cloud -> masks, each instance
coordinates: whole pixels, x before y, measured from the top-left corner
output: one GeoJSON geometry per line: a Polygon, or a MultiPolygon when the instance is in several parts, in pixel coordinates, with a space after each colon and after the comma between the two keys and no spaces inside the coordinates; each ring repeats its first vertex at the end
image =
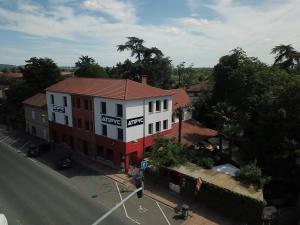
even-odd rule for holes
{"type": "Polygon", "coordinates": [[[300,51],[300,20],[295,19],[300,15],[300,0],[288,0],[284,2],[268,0],[258,5],[250,5],[238,3],[234,0],[213,0],[205,6],[218,15],[212,19],[189,16],[178,18],[170,18],[158,25],[142,24],[138,22],[143,18],[137,18],[136,13],[137,8],[132,2],[115,0],[85,0],[81,6],[65,3],[51,5],[46,8],[40,5],[17,0],[17,6],[15,10],[0,5],[0,29],[15,31],[35,37],[41,37],[40,41],[31,41],[31,45],[19,46],[23,50],[21,54],[15,56],[15,46],[11,44],[6,46],[2,40],[0,48],[6,47],[5,56],[0,54],[0,62],[16,63],[8,60],[19,59],[18,63],[22,64],[26,58],[36,55],[50,56],[61,65],[73,64],[77,57],[84,53],[97,58],[102,65],[113,65],[129,56],[127,52],[121,53],[116,51],[116,45],[124,43],[127,36],[136,36],[144,39],[147,46],[155,46],[162,50],[165,55],[170,56],[175,65],[185,60],[188,64],[192,63],[196,66],[213,66],[223,54],[227,54],[232,48],[241,47],[250,55],[258,57],[268,63],[272,63],[273,56],[269,54],[272,47],[282,43],[291,44],[300,51]]]}
{"type": "Polygon", "coordinates": [[[83,4],[83,5],[86,9],[99,11],[108,15],[120,21],[125,22],[134,22],[136,21],[135,8],[129,1],[113,0],[85,0],[83,4]]]}

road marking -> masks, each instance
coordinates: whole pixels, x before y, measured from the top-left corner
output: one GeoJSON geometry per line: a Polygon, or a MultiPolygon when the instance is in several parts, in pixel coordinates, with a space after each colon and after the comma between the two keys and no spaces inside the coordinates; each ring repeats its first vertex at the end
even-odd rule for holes
{"type": "Polygon", "coordinates": [[[27,158],[30,160],[35,163],[39,163],[37,161],[31,158],[27,158]]]}
{"type": "Polygon", "coordinates": [[[20,148],[20,150],[23,150],[24,147],[29,144],[29,141],[27,141],[27,142],[23,144],[20,148]]]}
{"type": "Polygon", "coordinates": [[[156,203],[163,215],[165,219],[168,224],[169,225],[171,225],[169,221],[161,208],[158,202],[156,200],[156,203]]]}
{"type": "MultiPolygon", "coordinates": [[[[137,224],[142,224],[140,223],[139,223],[137,219],[132,219],[134,218],[129,217],[126,209],[125,204],[123,204],[124,211],[127,218],[131,220],[133,222],[137,224]]],[[[117,188],[121,202],[123,200],[117,183],[116,181],[115,184],[117,188]]]]}
{"type": "Polygon", "coordinates": [[[6,136],[6,137],[0,140],[0,142],[2,142],[8,139],[9,137],[10,136],[6,136]]]}
{"type": "Polygon", "coordinates": [[[139,206],[138,210],[140,213],[144,213],[148,211],[148,209],[143,207],[140,205],[139,206]]]}
{"type": "Polygon", "coordinates": [[[12,145],[19,141],[19,138],[17,138],[11,143],[9,144],[12,145]]]}

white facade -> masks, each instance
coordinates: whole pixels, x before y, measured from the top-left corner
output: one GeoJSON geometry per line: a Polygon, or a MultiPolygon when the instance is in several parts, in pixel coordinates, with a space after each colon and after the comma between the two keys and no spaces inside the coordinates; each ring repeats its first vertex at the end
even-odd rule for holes
{"type": "Polygon", "coordinates": [[[153,134],[156,133],[155,128],[155,123],[160,121],[161,125],[160,132],[171,128],[172,104],[172,96],[164,96],[155,98],[132,100],[117,100],[95,97],[94,102],[95,133],[99,135],[103,135],[102,125],[107,125],[107,137],[113,139],[118,140],[118,128],[123,129],[123,141],[125,142],[134,141],[144,136],[153,135],[148,133],[148,124],[153,122],[153,134]],[[121,125],[110,124],[104,123],[101,120],[102,115],[121,119],[121,125]],[[121,104],[123,107],[123,116],[118,118],[117,113],[117,104],[121,104]],[[101,102],[106,102],[106,114],[101,114],[101,102]],[[156,101],[160,101],[160,111],[156,113],[155,107],[156,101]],[[149,113],[149,103],[151,100],[153,103],[153,112],[149,113]],[[163,101],[167,99],[167,110],[163,110],[163,101]],[[167,119],[167,128],[163,130],[163,121],[167,119]]]}
{"type": "Polygon", "coordinates": [[[73,126],[72,109],[72,100],[71,95],[62,93],[52,92],[47,91],[46,95],[49,121],[53,121],[59,124],[62,124],[71,127],[73,126]],[[64,101],[64,97],[66,97],[66,107],[64,101]],[[64,116],[67,116],[68,124],[66,124],[66,117],[64,116]]]}
{"type": "MultiPolygon", "coordinates": [[[[189,111],[187,107],[185,108],[183,108],[183,121],[192,119],[192,112],[189,111]]],[[[178,117],[174,114],[173,117],[173,123],[178,123],[179,121],[178,117]]]]}

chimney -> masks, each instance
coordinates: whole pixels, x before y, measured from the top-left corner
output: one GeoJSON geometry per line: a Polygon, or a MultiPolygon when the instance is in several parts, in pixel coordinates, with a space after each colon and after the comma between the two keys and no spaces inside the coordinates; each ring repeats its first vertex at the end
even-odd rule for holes
{"type": "Polygon", "coordinates": [[[141,75],[141,83],[145,85],[147,85],[147,75],[141,75]]]}

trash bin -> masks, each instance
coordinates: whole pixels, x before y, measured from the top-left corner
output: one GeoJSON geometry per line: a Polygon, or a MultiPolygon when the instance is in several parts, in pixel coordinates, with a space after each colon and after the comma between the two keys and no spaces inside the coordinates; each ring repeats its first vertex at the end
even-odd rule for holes
{"type": "Polygon", "coordinates": [[[188,218],[189,214],[189,206],[185,204],[183,205],[182,206],[182,217],[186,220],[188,218]]]}

